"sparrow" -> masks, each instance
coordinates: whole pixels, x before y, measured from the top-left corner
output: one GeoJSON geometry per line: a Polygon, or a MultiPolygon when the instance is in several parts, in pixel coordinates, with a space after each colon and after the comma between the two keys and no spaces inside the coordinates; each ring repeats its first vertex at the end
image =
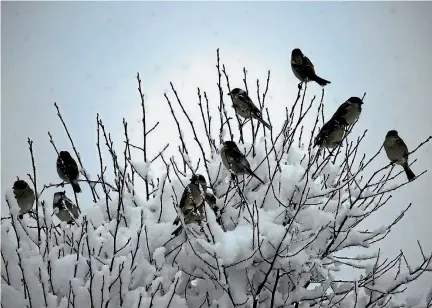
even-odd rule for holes
{"type": "MultiPolygon", "coordinates": [[[[185,188],[182,195],[179,205],[178,205],[184,217],[185,223],[188,224],[195,222],[200,223],[203,217],[203,208],[205,200],[207,184],[205,178],[200,174],[196,174],[191,177],[190,182],[185,188]]],[[[178,235],[182,228],[178,228],[171,234],[178,235]]],[[[174,220],[173,224],[177,225],[180,221],[180,217],[178,217],[174,220]]]]}
{"type": "Polygon", "coordinates": [[[65,192],[59,191],[61,192],[58,192],[54,193],[53,202],[53,208],[56,215],[61,221],[66,222],[69,224],[73,224],[75,219],[79,218],[79,210],[77,206],[73,204],[71,200],[70,199],[66,197],[65,192]]]}
{"type": "MultiPolygon", "coordinates": [[[[291,61],[291,67],[295,76],[302,82],[311,80],[317,82],[319,85],[324,86],[330,83],[330,81],[324,79],[316,75],[315,71],[314,66],[308,57],[304,56],[301,50],[297,48],[292,50],[291,61]]],[[[301,88],[301,82],[298,87],[301,88]]]]}
{"type": "Polygon", "coordinates": [[[341,104],[332,117],[332,118],[337,120],[345,126],[348,126],[354,123],[359,117],[361,113],[362,109],[362,105],[363,103],[361,99],[357,97],[351,97],[346,101],[342,104],[341,104]]]}
{"type": "Polygon", "coordinates": [[[262,123],[266,128],[271,129],[270,125],[262,119],[262,114],[260,110],[255,106],[251,99],[243,89],[236,88],[227,94],[227,95],[231,97],[233,104],[232,106],[237,114],[243,118],[248,119],[255,119],[262,123]]]}
{"type": "Polygon", "coordinates": [[[262,180],[251,170],[250,165],[248,161],[244,155],[238,148],[235,142],[231,141],[224,141],[220,153],[222,161],[226,169],[227,169],[231,172],[236,175],[243,175],[248,174],[254,177],[259,180],[263,184],[265,184],[263,180],[262,180]]]}
{"type": "Polygon", "coordinates": [[[78,165],[77,164],[68,151],[60,151],[58,156],[56,165],[57,167],[57,172],[59,176],[62,180],[71,184],[73,189],[75,193],[80,193],[81,189],[78,183],[79,173],[78,165]]]}
{"type": "Polygon", "coordinates": [[[24,214],[28,213],[32,208],[35,200],[35,194],[28,184],[28,183],[23,180],[18,180],[14,182],[13,188],[13,192],[16,200],[20,209],[19,216],[18,214],[19,219],[22,219],[24,214]]]}
{"type": "Polygon", "coordinates": [[[402,139],[398,134],[397,130],[390,130],[386,135],[385,140],[383,145],[388,158],[394,164],[401,165],[405,172],[408,180],[411,181],[416,177],[412,170],[410,169],[408,161],[408,156],[409,152],[407,147],[405,143],[402,139]]]}
{"type": "MultiPolygon", "coordinates": [[[[186,211],[183,213],[185,224],[196,223],[201,223],[205,216],[204,211],[204,203],[201,204],[201,205],[197,207],[197,212],[196,212],[192,210],[186,211]]],[[[204,199],[206,203],[210,205],[216,216],[218,216],[218,212],[219,210],[217,206],[216,205],[216,198],[213,194],[206,192],[205,197],[204,199]]],[[[172,232],[172,235],[177,236],[181,233],[182,229],[182,225],[180,225],[177,229],[172,232]]],[[[177,217],[173,223],[173,224],[177,225],[180,221],[180,217],[177,217]]],[[[220,224],[220,217],[215,220],[220,224]]]]}
{"type": "Polygon", "coordinates": [[[333,118],[326,122],[323,126],[315,138],[314,142],[314,146],[318,146],[321,148],[335,148],[336,146],[341,144],[345,131],[343,124],[337,120],[333,118]]]}

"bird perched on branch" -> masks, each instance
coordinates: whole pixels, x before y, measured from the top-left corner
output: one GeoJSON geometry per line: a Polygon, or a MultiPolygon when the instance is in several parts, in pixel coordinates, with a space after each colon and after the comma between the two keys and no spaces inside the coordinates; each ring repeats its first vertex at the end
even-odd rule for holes
{"type": "Polygon", "coordinates": [[[405,172],[408,180],[411,181],[416,177],[412,170],[410,169],[408,159],[409,152],[407,147],[405,143],[402,139],[398,134],[397,130],[390,130],[386,135],[384,143],[384,148],[388,158],[394,164],[401,165],[405,172]]]}
{"type": "Polygon", "coordinates": [[[362,105],[363,103],[361,99],[357,97],[351,97],[346,101],[342,104],[341,104],[332,117],[332,118],[337,120],[341,123],[346,126],[348,126],[354,123],[359,117],[361,113],[362,109],[362,105]]]}
{"type": "Polygon", "coordinates": [[[231,97],[233,104],[232,106],[237,114],[243,118],[248,119],[255,119],[262,123],[266,128],[271,129],[270,125],[262,119],[262,114],[260,110],[255,106],[250,98],[244,90],[236,88],[227,94],[227,95],[231,97]]]}
{"type": "Polygon", "coordinates": [[[333,118],[326,122],[323,126],[315,138],[314,146],[318,146],[321,148],[335,148],[336,146],[341,144],[344,134],[345,130],[343,124],[337,120],[333,118]]]}
{"type": "Polygon", "coordinates": [[[53,202],[53,208],[56,215],[61,221],[66,222],[69,224],[73,224],[75,219],[79,218],[79,210],[77,206],[73,204],[71,200],[67,198],[64,191],[62,193],[61,191],[59,192],[54,193],[53,202]]]}
{"type": "Polygon", "coordinates": [[[28,184],[28,183],[23,180],[18,180],[14,182],[13,188],[13,192],[16,200],[20,209],[20,211],[18,216],[21,220],[22,219],[24,214],[28,213],[32,208],[35,200],[35,194],[28,184]]]}
{"type": "MultiPolygon", "coordinates": [[[[195,222],[200,224],[204,216],[204,202],[208,198],[206,192],[207,184],[205,178],[200,174],[196,174],[191,177],[190,182],[185,188],[180,201],[179,205],[178,205],[184,217],[185,224],[189,224],[195,222]]],[[[181,233],[182,226],[180,225],[172,234],[176,236],[181,233]]],[[[173,223],[173,224],[178,225],[180,221],[180,217],[177,217],[173,223]]]]}
{"type": "Polygon", "coordinates": [[[57,172],[59,176],[62,180],[71,184],[73,189],[75,193],[80,193],[81,189],[78,183],[79,173],[78,165],[77,164],[68,151],[60,151],[58,156],[56,166],[57,164],[57,172]]]}
{"type": "Polygon", "coordinates": [[[262,180],[251,170],[250,165],[248,161],[244,155],[238,148],[235,142],[231,141],[224,141],[221,150],[220,154],[223,163],[226,168],[235,175],[243,175],[247,174],[252,176],[259,180],[263,184],[265,184],[263,180],[262,180]]]}
{"type": "MultiPolygon", "coordinates": [[[[304,56],[301,50],[297,48],[292,50],[291,61],[291,67],[295,76],[302,82],[306,82],[311,80],[317,82],[319,85],[324,86],[330,83],[330,81],[324,79],[316,75],[315,71],[314,66],[308,57],[304,56]]],[[[301,88],[301,82],[298,87],[301,88]]]]}

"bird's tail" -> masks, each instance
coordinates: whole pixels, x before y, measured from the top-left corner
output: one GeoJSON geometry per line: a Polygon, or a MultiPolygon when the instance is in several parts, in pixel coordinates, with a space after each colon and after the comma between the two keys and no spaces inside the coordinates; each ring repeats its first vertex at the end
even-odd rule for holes
{"type": "Polygon", "coordinates": [[[180,218],[181,217],[177,216],[173,223],[174,225],[178,225],[179,221],[180,223],[180,218]]]}
{"type": "Polygon", "coordinates": [[[324,86],[330,83],[331,83],[331,82],[320,77],[316,75],[311,78],[310,79],[316,82],[321,86],[324,86]]]}
{"type": "Polygon", "coordinates": [[[81,193],[81,189],[80,186],[77,181],[72,181],[71,184],[72,187],[74,192],[77,193],[81,193]]]}
{"type": "Polygon", "coordinates": [[[270,130],[271,128],[271,126],[261,118],[258,118],[259,122],[261,122],[264,126],[270,130]]]}
{"type": "Polygon", "coordinates": [[[265,184],[265,182],[261,179],[250,169],[248,171],[250,175],[254,177],[259,180],[262,184],[265,184]]]}
{"type": "Polygon", "coordinates": [[[171,234],[176,237],[177,236],[181,233],[182,229],[182,225],[179,226],[179,227],[174,230],[171,234]]]}
{"type": "Polygon", "coordinates": [[[411,181],[416,177],[414,173],[410,168],[408,165],[409,164],[404,164],[403,167],[407,177],[408,181],[411,181]]]}

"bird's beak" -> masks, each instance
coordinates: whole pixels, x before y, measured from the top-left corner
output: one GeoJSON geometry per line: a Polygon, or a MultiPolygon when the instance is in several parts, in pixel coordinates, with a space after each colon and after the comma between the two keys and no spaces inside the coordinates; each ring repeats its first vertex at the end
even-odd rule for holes
{"type": "Polygon", "coordinates": [[[226,95],[231,96],[233,94],[230,92],[226,95]]]}

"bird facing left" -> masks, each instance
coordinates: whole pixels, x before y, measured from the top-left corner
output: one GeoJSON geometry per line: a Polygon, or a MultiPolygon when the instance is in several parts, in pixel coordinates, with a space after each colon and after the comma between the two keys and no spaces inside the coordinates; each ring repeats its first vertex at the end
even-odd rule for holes
{"type": "Polygon", "coordinates": [[[236,88],[227,94],[227,95],[231,97],[233,104],[232,106],[237,114],[241,117],[247,119],[255,119],[262,123],[266,128],[271,129],[271,127],[268,123],[263,120],[261,111],[256,107],[250,98],[244,90],[236,88]]]}
{"type": "Polygon", "coordinates": [[[239,150],[235,142],[231,141],[224,141],[220,153],[221,158],[222,162],[226,169],[236,175],[245,175],[247,174],[252,176],[259,180],[262,184],[266,183],[261,179],[251,170],[250,165],[247,159],[243,153],[239,150]]]}
{"type": "Polygon", "coordinates": [[[20,209],[19,218],[22,219],[24,214],[28,213],[32,208],[35,201],[35,194],[28,184],[28,183],[23,180],[18,180],[14,182],[13,188],[13,192],[16,200],[20,209]]]}

